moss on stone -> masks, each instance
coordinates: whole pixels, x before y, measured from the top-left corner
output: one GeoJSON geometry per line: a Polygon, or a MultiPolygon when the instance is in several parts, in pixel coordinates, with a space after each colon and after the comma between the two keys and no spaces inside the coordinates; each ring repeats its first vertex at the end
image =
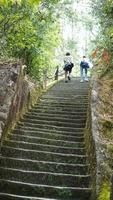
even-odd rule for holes
{"type": "Polygon", "coordinates": [[[113,122],[108,120],[103,121],[101,122],[103,126],[104,127],[111,130],[113,127],[113,122]]]}
{"type": "Polygon", "coordinates": [[[109,200],[110,198],[110,187],[108,182],[106,181],[104,182],[103,182],[100,188],[100,190],[97,200],[109,200]]]}

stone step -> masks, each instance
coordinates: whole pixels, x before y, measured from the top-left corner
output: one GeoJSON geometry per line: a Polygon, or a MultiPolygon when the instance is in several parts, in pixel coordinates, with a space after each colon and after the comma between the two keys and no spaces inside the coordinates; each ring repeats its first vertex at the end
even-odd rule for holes
{"type": "Polygon", "coordinates": [[[35,119],[46,120],[51,121],[49,120],[57,121],[55,120],[62,122],[73,122],[86,121],[86,115],[78,116],[79,115],[75,116],[72,116],[68,114],[69,115],[64,115],[64,116],[62,115],[48,114],[47,113],[45,114],[42,113],[42,114],[37,113],[37,115],[33,114],[28,113],[30,114],[25,114],[22,119],[35,119]]]}
{"type": "Polygon", "coordinates": [[[17,158],[7,157],[0,156],[1,164],[2,167],[7,167],[11,168],[20,169],[24,170],[25,169],[29,171],[38,171],[53,172],[60,173],[75,174],[84,175],[82,174],[87,174],[88,168],[89,168],[89,164],[71,164],[63,163],[53,162],[45,161],[41,161],[26,159],[21,159],[17,158]]]}
{"type": "Polygon", "coordinates": [[[49,133],[47,132],[51,133],[49,132],[60,133],[58,134],[62,133],[72,136],[77,135],[75,134],[79,135],[80,133],[84,134],[83,133],[84,128],[79,128],[65,127],[60,127],[52,126],[46,127],[48,126],[40,127],[32,127],[29,125],[30,126],[25,126],[25,123],[23,127],[22,123],[21,126],[19,123],[16,127],[16,129],[17,129],[21,130],[20,129],[24,131],[29,131],[27,132],[31,131],[34,132],[32,131],[36,131],[38,135],[39,130],[40,131],[46,132],[49,133]]]}
{"type": "Polygon", "coordinates": [[[74,91],[78,90],[78,93],[80,89],[81,90],[88,91],[89,86],[89,82],[85,82],[81,84],[80,82],[80,78],[76,78],[76,81],[75,78],[72,77],[70,82],[67,83],[69,84],[66,84],[64,83],[64,79],[59,82],[53,86],[51,90],[55,92],[60,90],[61,91],[65,91],[65,93],[67,89],[67,92],[73,91],[74,89],[74,91]]]}
{"type": "Polygon", "coordinates": [[[50,101],[45,100],[47,101],[43,100],[40,100],[39,102],[34,105],[34,109],[36,106],[36,109],[39,105],[42,106],[50,106],[54,107],[52,106],[60,107],[58,106],[63,107],[68,107],[66,106],[71,107],[80,107],[81,104],[81,107],[87,107],[88,105],[88,101],[86,102],[81,103],[79,100],[79,102],[73,101],[75,102],[69,101],[71,102],[67,101],[69,102],[57,101],[48,100],[50,101]]]}
{"type": "Polygon", "coordinates": [[[78,94],[82,91],[86,93],[88,93],[88,87],[87,86],[83,88],[84,87],[79,84],[75,86],[74,84],[73,86],[73,82],[71,82],[67,85],[63,85],[63,83],[61,88],[59,88],[59,84],[58,84],[53,87],[52,88],[52,89],[48,91],[49,92],[45,94],[49,94],[54,93],[55,94],[57,93],[64,94],[62,93],[67,94],[72,94],[72,92],[75,92],[75,94],[79,93],[78,94]]]}
{"type": "Polygon", "coordinates": [[[45,109],[46,110],[42,109],[38,109],[37,112],[34,108],[34,110],[30,110],[28,113],[35,115],[39,114],[37,115],[42,114],[47,114],[45,115],[50,114],[54,114],[56,117],[56,115],[65,116],[63,115],[72,116],[79,116],[77,117],[84,116],[85,115],[86,117],[87,112],[82,110],[81,112],[80,109],[78,113],[78,111],[69,110],[67,111],[61,110],[60,112],[57,108],[56,110],[50,109],[49,110],[45,109]]]}
{"type": "Polygon", "coordinates": [[[82,198],[85,200],[89,200],[89,197],[90,199],[92,189],[90,188],[84,187],[86,188],[78,187],[65,187],[53,186],[43,185],[33,184],[22,182],[13,181],[9,180],[0,179],[0,184],[1,192],[4,193],[12,193],[15,195],[27,196],[27,197],[31,196],[35,197],[50,198],[57,198],[63,200],[71,200],[72,198],[76,200],[75,198],[82,198]]]}
{"type": "Polygon", "coordinates": [[[71,120],[73,121],[78,120],[82,120],[86,119],[86,112],[85,114],[81,113],[83,114],[78,113],[75,115],[76,114],[72,115],[69,113],[67,114],[69,115],[65,114],[61,114],[61,113],[59,114],[55,113],[57,114],[53,113],[41,113],[37,112],[39,113],[34,113],[32,114],[31,112],[27,112],[23,117],[24,118],[32,118],[36,119],[40,118],[41,119],[45,119],[47,118],[49,120],[54,119],[52,120],[65,121],[63,120],[69,121],[67,120],[71,121],[71,120]]]}
{"type": "Polygon", "coordinates": [[[71,141],[76,142],[82,142],[84,141],[84,137],[81,133],[81,135],[73,136],[69,136],[61,134],[57,134],[47,133],[39,132],[35,135],[37,136],[30,136],[26,133],[23,132],[23,134],[19,134],[15,132],[14,134],[10,134],[9,133],[8,138],[13,139],[17,139],[15,140],[22,141],[20,140],[33,143],[37,143],[37,137],[39,137],[47,139],[59,140],[63,140],[73,142],[71,141]]]}
{"type": "Polygon", "coordinates": [[[37,123],[29,122],[21,122],[19,121],[17,125],[20,125],[25,127],[36,128],[34,129],[39,128],[43,128],[52,129],[50,128],[57,130],[66,130],[67,127],[67,130],[73,130],[75,128],[85,128],[85,125],[87,124],[83,123],[72,123],[56,122],[52,122],[48,121],[48,122],[43,120],[42,122],[42,120],[38,120],[38,121],[37,123]]]}
{"type": "MultiPolygon", "coordinates": [[[[71,81],[67,84],[63,83],[62,82],[61,87],[59,83],[51,88],[51,90],[50,90],[46,93],[43,95],[50,94],[55,93],[53,94],[59,93],[65,95],[63,94],[68,94],[66,95],[71,94],[73,93],[71,92],[75,92],[75,94],[78,94],[76,93],[81,94],[79,93],[83,91],[84,93],[88,93],[88,87],[86,86],[87,87],[82,87],[84,86],[80,85],[81,83],[78,84],[78,82],[76,86],[73,84],[73,81],[71,81]]],[[[85,85],[85,82],[84,83],[85,85]]]]}
{"type": "MultiPolygon", "coordinates": [[[[50,199],[46,198],[42,198],[34,197],[28,196],[30,197],[26,196],[23,196],[11,194],[5,193],[0,193],[0,199],[3,200],[57,200],[59,199],[55,199],[51,198],[53,199],[49,198],[50,199]]],[[[67,200],[83,200],[85,199],[81,199],[79,198],[80,199],[76,198],[72,199],[73,198],[67,200]]]]}
{"type": "MultiPolygon", "coordinates": [[[[83,99],[87,99],[88,101],[88,95],[87,94],[81,95],[80,93],[76,94],[75,90],[72,91],[72,89],[70,95],[68,93],[66,97],[63,95],[61,95],[62,91],[61,89],[60,92],[61,90],[60,95],[54,96],[53,94],[47,93],[43,94],[40,98],[41,100],[45,99],[43,100],[47,99],[56,100],[54,101],[58,100],[62,100],[65,101],[65,100],[69,102],[70,102],[70,97],[71,95],[72,102],[73,102],[78,99],[79,100],[83,99]]],[[[67,90],[66,93],[68,92],[67,90]]]]}
{"type": "Polygon", "coordinates": [[[88,93],[89,83],[88,82],[84,82],[82,85],[80,82],[80,77],[79,80],[75,80],[75,78],[71,78],[73,79],[67,84],[64,83],[64,80],[61,81],[57,84],[53,86],[51,90],[50,89],[48,93],[54,92],[55,94],[58,90],[58,93],[60,91],[64,92],[63,91],[66,93],[69,93],[73,91],[75,91],[77,93],[78,90],[78,94],[80,90],[87,91],[88,93]]]}
{"type": "MultiPolygon", "coordinates": [[[[67,138],[69,138],[69,137],[73,138],[73,142],[74,141],[76,140],[76,137],[84,137],[83,129],[78,131],[75,130],[74,132],[55,130],[41,129],[35,129],[33,130],[29,128],[29,130],[26,126],[26,128],[24,127],[18,128],[20,127],[16,128],[13,131],[12,129],[12,134],[24,135],[27,136],[25,135],[32,137],[36,137],[38,136],[43,137],[43,135],[46,139],[46,137],[51,139],[52,138],[54,139],[55,136],[59,137],[57,138],[64,136],[67,138]],[[74,139],[75,137],[75,140],[74,139]]],[[[70,142],[70,139],[69,140],[70,142]]]]}
{"type": "Polygon", "coordinates": [[[77,118],[72,117],[71,119],[68,115],[67,118],[63,117],[59,115],[59,117],[54,116],[56,115],[50,116],[46,114],[47,115],[41,115],[43,116],[37,115],[38,116],[34,115],[24,115],[24,117],[19,121],[24,122],[28,121],[29,123],[29,121],[33,122],[33,121],[37,123],[39,119],[40,120],[47,121],[51,122],[50,121],[54,122],[58,121],[56,122],[71,123],[85,123],[86,121],[86,115],[85,117],[81,116],[81,118],[75,117],[77,118]]]}
{"type": "Polygon", "coordinates": [[[60,87],[60,90],[53,90],[53,87],[50,91],[49,89],[48,92],[42,95],[44,96],[42,97],[51,96],[55,97],[55,94],[57,97],[61,97],[64,96],[65,98],[69,98],[69,95],[73,97],[79,96],[83,96],[84,97],[88,96],[89,93],[87,88],[84,88],[84,89],[80,87],[79,89],[73,88],[74,89],[71,88],[72,86],[70,83],[70,89],[69,87],[65,88],[64,89],[63,91],[60,87]]]}
{"type": "Polygon", "coordinates": [[[74,148],[70,147],[65,147],[57,145],[58,146],[52,145],[43,144],[37,143],[31,143],[23,141],[11,140],[7,140],[9,139],[5,140],[3,144],[10,147],[19,148],[34,150],[43,151],[47,151],[57,153],[70,154],[68,153],[73,154],[77,154],[84,155],[85,150],[84,148],[76,147],[77,148],[73,147],[74,148]]]}
{"type": "Polygon", "coordinates": [[[71,101],[69,97],[69,99],[66,99],[62,97],[58,98],[60,97],[56,97],[54,98],[42,98],[34,105],[38,105],[40,103],[47,103],[45,104],[49,103],[53,103],[54,105],[54,103],[58,104],[69,105],[80,104],[78,105],[83,104],[88,104],[89,103],[89,99],[88,98],[84,98],[78,99],[80,98],[75,98],[71,97],[71,101]]]}
{"type": "Polygon", "coordinates": [[[47,104],[51,105],[62,106],[67,106],[65,105],[69,106],[67,105],[72,106],[76,106],[80,105],[80,103],[82,106],[86,105],[87,107],[88,103],[88,99],[87,98],[87,102],[83,103],[82,104],[81,103],[79,98],[79,102],[73,101],[68,100],[70,101],[62,101],[64,100],[60,101],[62,100],[58,101],[58,98],[57,100],[55,99],[56,100],[48,99],[50,100],[45,99],[41,99],[40,97],[40,100],[34,105],[37,106],[40,104],[43,105],[47,105],[47,104]]]}
{"type": "MultiPolygon", "coordinates": [[[[61,140],[51,139],[39,137],[38,136],[35,143],[32,143],[30,144],[38,145],[36,143],[41,144],[46,144],[44,145],[48,144],[47,145],[59,146],[60,148],[60,146],[64,147],[79,148],[83,148],[84,146],[84,141],[80,141],[80,142],[73,141],[61,140]]],[[[17,138],[16,136],[15,141],[18,141],[18,137],[17,138]]],[[[23,143],[27,141],[23,140],[23,143]]],[[[10,139],[10,134],[9,137],[10,139]]],[[[8,143],[8,140],[7,141],[8,143]]]]}
{"type": "Polygon", "coordinates": [[[80,108],[85,109],[88,107],[88,104],[84,103],[85,104],[78,103],[80,104],[62,104],[58,103],[60,104],[56,103],[46,103],[42,102],[44,103],[39,102],[38,104],[34,105],[31,109],[46,108],[56,108],[54,109],[58,108],[56,109],[60,108],[64,108],[63,109],[67,108],[72,109],[80,108]]]}
{"type": "Polygon", "coordinates": [[[52,185],[56,186],[65,187],[88,187],[91,180],[91,176],[89,175],[76,175],[70,174],[58,173],[46,172],[34,171],[22,170],[11,168],[6,168],[0,167],[1,177],[3,179],[17,181],[19,181],[36,184],[40,184],[42,185],[46,183],[48,185],[52,186],[52,185]]]}
{"type": "Polygon", "coordinates": [[[37,108],[40,106],[43,107],[44,106],[45,107],[49,106],[50,108],[50,106],[55,107],[65,107],[63,108],[67,107],[71,108],[76,107],[80,107],[80,104],[82,108],[83,106],[83,108],[88,106],[88,100],[87,102],[83,102],[83,104],[81,100],[78,101],[80,102],[76,102],[76,100],[73,101],[75,102],[70,101],[69,103],[69,100],[66,104],[66,102],[58,101],[50,101],[52,100],[48,101],[40,100],[32,107],[37,108]]]}
{"type": "Polygon", "coordinates": [[[55,93],[60,91],[63,92],[64,91],[67,95],[67,93],[71,93],[73,91],[74,93],[74,90],[76,94],[78,90],[78,94],[79,92],[80,91],[84,91],[88,92],[88,86],[89,86],[85,81],[82,85],[80,82],[80,78],[77,84],[77,79],[76,81],[75,79],[73,83],[73,78],[72,79],[68,84],[63,83],[64,80],[53,86],[51,90],[49,90],[47,94],[54,92],[55,93]],[[75,85],[74,83],[75,82],[75,85]],[[84,85],[86,86],[83,86],[84,85]]]}
{"type": "Polygon", "coordinates": [[[18,122],[18,124],[20,124],[25,125],[23,124],[27,125],[31,125],[33,127],[37,127],[43,124],[43,126],[56,126],[60,127],[58,126],[67,127],[76,127],[74,128],[79,127],[84,127],[86,123],[85,119],[84,121],[72,122],[68,122],[68,123],[64,121],[65,122],[57,121],[53,121],[47,120],[49,121],[45,120],[31,119],[23,119],[23,120],[18,122]]]}
{"type": "Polygon", "coordinates": [[[89,83],[87,82],[85,82],[81,84],[80,82],[80,78],[76,78],[76,81],[75,78],[72,77],[71,81],[66,84],[64,82],[64,80],[63,80],[59,82],[57,83],[59,84],[54,85],[51,90],[52,91],[48,91],[50,92],[54,91],[55,93],[60,90],[61,91],[65,91],[66,94],[66,89],[68,93],[69,91],[69,93],[74,90],[75,92],[76,90],[76,94],[78,89],[78,94],[80,90],[87,91],[88,93],[89,83]]]}
{"type": "Polygon", "coordinates": [[[70,107],[72,108],[67,107],[63,108],[64,107],[52,107],[44,106],[46,107],[42,106],[38,106],[37,108],[33,108],[29,111],[34,112],[34,111],[37,112],[41,110],[42,111],[49,111],[47,110],[52,111],[54,111],[59,112],[57,111],[64,112],[62,111],[67,112],[86,112],[87,111],[87,107],[81,108],[83,107],[70,107]]]}
{"type": "Polygon", "coordinates": [[[51,152],[31,150],[19,148],[10,147],[5,145],[3,145],[1,149],[2,155],[2,156],[11,157],[23,158],[28,159],[42,161],[59,162],[73,164],[86,164],[87,155],[71,154],[55,153],[51,152]]]}

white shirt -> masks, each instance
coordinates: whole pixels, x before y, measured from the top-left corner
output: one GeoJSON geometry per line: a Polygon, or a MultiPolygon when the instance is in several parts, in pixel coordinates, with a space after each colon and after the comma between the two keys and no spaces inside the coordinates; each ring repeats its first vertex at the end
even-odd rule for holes
{"type": "Polygon", "coordinates": [[[68,55],[70,56],[65,56],[64,61],[64,63],[69,63],[67,64],[73,63],[73,59],[72,56],[68,55]]]}

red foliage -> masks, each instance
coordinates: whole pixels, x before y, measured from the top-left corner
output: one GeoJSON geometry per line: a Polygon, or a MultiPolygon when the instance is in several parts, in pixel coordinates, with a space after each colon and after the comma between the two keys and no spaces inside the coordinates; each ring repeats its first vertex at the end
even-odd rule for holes
{"type": "Polygon", "coordinates": [[[98,46],[92,53],[93,60],[95,57],[96,57],[98,49],[98,46]]]}
{"type": "Polygon", "coordinates": [[[109,56],[108,52],[104,49],[102,51],[102,60],[104,60],[108,66],[109,63],[109,56]]]}

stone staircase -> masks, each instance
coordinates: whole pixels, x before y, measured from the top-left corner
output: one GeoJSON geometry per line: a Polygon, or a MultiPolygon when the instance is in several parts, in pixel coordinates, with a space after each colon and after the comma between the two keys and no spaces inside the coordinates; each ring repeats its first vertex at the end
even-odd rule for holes
{"type": "Polygon", "coordinates": [[[0,199],[3,200],[54,200],[91,200],[91,194],[92,190],[91,185],[91,176],[88,172],[89,165],[88,160],[88,155],[86,155],[84,136],[84,129],[86,122],[86,118],[88,102],[88,93],[89,83],[80,83],[80,80],[74,79],[68,83],[60,82],[51,88],[47,93],[43,94],[38,103],[27,113],[24,116],[18,123],[15,128],[2,144],[0,160],[0,199]]]}

